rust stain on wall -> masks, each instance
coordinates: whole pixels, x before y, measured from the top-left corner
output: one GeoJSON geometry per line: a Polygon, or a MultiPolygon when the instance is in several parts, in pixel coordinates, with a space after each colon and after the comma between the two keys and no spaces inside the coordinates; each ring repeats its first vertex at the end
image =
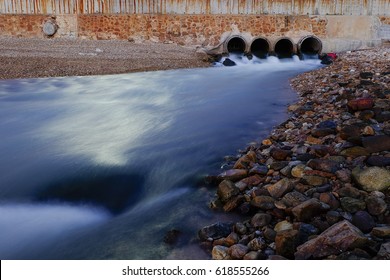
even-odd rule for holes
{"type": "Polygon", "coordinates": [[[0,0],[0,13],[3,14],[263,14],[312,15],[390,15],[390,0],[276,0],[195,0],[0,0]]]}

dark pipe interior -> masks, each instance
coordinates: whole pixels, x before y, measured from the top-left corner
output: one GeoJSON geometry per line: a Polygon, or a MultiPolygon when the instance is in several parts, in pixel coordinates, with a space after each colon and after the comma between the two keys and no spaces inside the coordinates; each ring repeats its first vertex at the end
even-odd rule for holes
{"type": "Polygon", "coordinates": [[[320,40],[314,37],[307,37],[301,42],[300,47],[300,53],[302,54],[309,55],[313,55],[320,54],[322,49],[322,44],[320,40]]]}
{"type": "Polygon", "coordinates": [[[246,46],[245,42],[242,38],[236,37],[234,37],[230,39],[227,45],[227,49],[229,53],[244,53],[246,48],[246,46]]]}
{"type": "Polygon", "coordinates": [[[293,56],[294,52],[294,46],[291,40],[290,40],[286,38],[282,38],[284,39],[280,39],[275,45],[275,53],[277,57],[282,58],[290,58],[293,56]]]}
{"type": "Polygon", "coordinates": [[[258,38],[253,41],[251,45],[251,53],[257,57],[260,58],[266,58],[269,52],[270,48],[270,46],[267,40],[262,38],[258,38]]]}

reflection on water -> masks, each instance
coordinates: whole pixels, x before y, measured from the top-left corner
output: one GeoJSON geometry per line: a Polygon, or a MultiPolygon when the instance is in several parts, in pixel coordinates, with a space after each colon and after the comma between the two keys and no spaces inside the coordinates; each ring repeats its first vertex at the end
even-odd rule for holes
{"type": "Polygon", "coordinates": [[[288,77],[319,67],[317,61],[297,61],[293,59],[284,62],[270,58],[262,61],[238,61],[238,67],[182,70],[127,74],[123,75],[18,80],[0,81],[0,158],[0,224],[3,231],[0,235],[0,258],[118,259],[201,258],[208,257],[194,244],[197,228],[214,221],[235,218],[209,211],[207,203],[214,192],[197,187],[197,182],[208,172],[218,168],[224,155],[233,153],[247,143],[267,135],[271,128],[285,117],[285,105],[295,98],[288,86],[288,77]],[[179,229],[183,236],[177,247],[163,244],[164,233],[172,229],[179,229]]]}

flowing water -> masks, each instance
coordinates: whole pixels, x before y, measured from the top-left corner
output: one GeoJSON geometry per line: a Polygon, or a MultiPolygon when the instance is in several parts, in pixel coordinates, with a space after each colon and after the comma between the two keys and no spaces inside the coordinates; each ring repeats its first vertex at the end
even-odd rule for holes
{"type": "Polygon", "coordinates": [[[199,247],[196,238],[198,229],[213,222],[238,219],[234,215],[211,211],[207,203],[213,198],[214,190],[202,187],[202,179],[208,172],[218,172],[224,155],[233,154],[248,143],[265,137],[275,125],[286,118],[286,105],[297,98],[289,86],[288,79],[296,74],[319,67],[319,61],[279,60],[275,58],[249,60],[235,58],[238,66],[152,72],[102,76],[7,80],[0,81],[0,259],[203,259],[209,257],[199,247]],[[173,229],[181,231],[176,246],[163,243],[164,234],[173,229]]]}

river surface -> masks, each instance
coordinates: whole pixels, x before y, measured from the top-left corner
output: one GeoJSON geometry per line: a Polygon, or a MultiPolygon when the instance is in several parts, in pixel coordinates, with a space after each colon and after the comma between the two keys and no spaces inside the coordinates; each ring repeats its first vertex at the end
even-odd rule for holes
{"type": "Polygon", "coordinates": [[[208,259],[208,255],[200,249],[196,239],[199,228],[217,221],[232,221],[239,218],[208,209],[208,202],[213,198],[215,190],[202,187],[205,174],[219,171],[225,155],[234,154],[249,143],[266,137],[273,126],[286,119],[286,105],[296,100],[296,94],[290,89],[288,79],[294,75],[320,67],[317,60],[304,61],[269,59],[260,61],[239,61],[237,67],[219,67],[100,76],[10,80],[0,80],[0,259],[208,259]],[[176,246],[163,243],[164,234],[173,229],[181,231],[176,246]]]}

